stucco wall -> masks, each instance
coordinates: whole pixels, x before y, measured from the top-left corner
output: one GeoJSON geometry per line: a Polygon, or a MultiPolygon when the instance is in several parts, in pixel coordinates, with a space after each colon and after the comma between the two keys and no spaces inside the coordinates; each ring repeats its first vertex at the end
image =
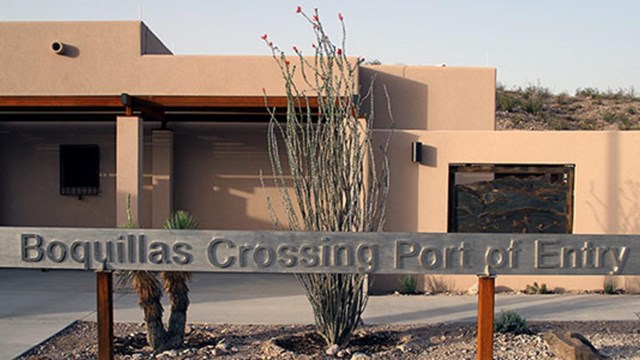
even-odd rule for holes
{"type": "Polygon", "coordinates": [[[85,22],[45,22],[37,23],[11,22],[0,24],[0,44],[5,51],[0,52],[0,76],[3,80],[0,84],[0,94],[55,94],[66,93],[70,94],[119,93],[126,91],[133,75],[131,67],[135,59],[140,57],[140,22],[104,22],[92,23],[89,28],[85,22]],[[67,44],[68,54],[63,56],[55,54],[50,48],[53,41],[60,41],[67,44]]]}
{"type": "MultiPolygon", "coordinates": [[[[132,94],[207,95],[244,95],[263,96],[263,87],[269,95],[284,95],[284,87],[279,68],[271,56],[184,56],[170,55],[168,50],[143,23],[136,21],[113,21],[109,22],[0,22],[0,48],[7,50],[0,53],[0,79],[0,95],[60,95],[119,94],[125,92],[132,94]],[[69,51],[64,55],[58,55],[51,51],[51,44],[56,40],[66,44],[69,51]]],[[[290,58],[292,66],[298,64],[298,59],[290,58]]],[[[265,45],[265,55],[270,52],[265,45]]]]}
{"type": "Polygon", "coordinates": [[[110,227],[115,226],[115,124],[99,123],[50,124],[40,123],[0,123],[0,163],[1,167],[0,186],[0,226],[59,226],[110,227]],[[101,194],[97,196],[85,196],[81,200],[74,196],[59,196],[59,148],[60,144],[96,144],[100,146],[100,183],[101,194]]]}
{"type": "MultiPolygon", "coordinates": [[[[495,100],[496,68],[417,66],[368,65],[360,68],[361,93],[366,94],[371,87],[375,102],[375,128],[389,128],[391,123],[384,89],[386,88],[389,98],[396,129],[434,130],[493,130],[495,119],[495,100]]],[[[369,112],[369,102],[365,102],[365,112],[369,112]]]]}

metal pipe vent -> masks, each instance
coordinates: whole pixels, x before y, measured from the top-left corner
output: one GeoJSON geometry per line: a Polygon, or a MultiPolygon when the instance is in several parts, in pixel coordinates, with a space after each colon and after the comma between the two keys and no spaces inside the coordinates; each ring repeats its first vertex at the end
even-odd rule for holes
{"type": "Polygon", "coordinates": [[[55,41],[51,43],[51,50],[57,54],[59,55],[63,55],[65,52],[65,45],[63,42],[59,41],[55,41]]]}

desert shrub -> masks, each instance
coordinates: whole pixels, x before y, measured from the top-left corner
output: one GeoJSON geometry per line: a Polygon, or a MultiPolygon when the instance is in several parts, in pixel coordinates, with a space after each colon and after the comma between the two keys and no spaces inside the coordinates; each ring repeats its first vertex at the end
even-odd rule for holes
{"type": "Polygon", "coordinates": [[[550,113],[541,113],[541,117],[543,121],[547,123],[552,130],[569,130],[570,128],[569,124],[567,120],[563,118],[550,113]]]}
{"type": "Polygon", "coordinates": [[[425,290],[427,293],[436,294],[448,293],[453,292],[455,286],[455,282],[451,279],[444,278],[446,277],[429,275],[425,277],[425,290]]]}
{"type": "Polygon", "coordinates": [[[498,90],[496,94],[496,110],[501,111],[514,112],[518,110],[522,107],[522,102],[519,96],[512,92],[502,90],[498,90]]]}
{"type": "MultiPolygon", "coordinates": [[[[362,122],[359,118],[361,105],[365,100],[373,105],[372,89],[361,89],[358,97],[358,67],[365,59],[355,60],[347,57],[345,49],[345,29],[343,19],[339,14],[343,37],[339,44],[334,43],[325,31],[318,12],[308,15],[299,6],[297,12],[308,21],[315,36],[314,45],[315,57],[303,57],[301,50],[293,48],[298,64],[293,64],[283,51],[269,40],[266,34],[262,36],[281,72],[288,106],[284,121],[280,119],[282,115],[269,106],[266,96],[267,108],[271,116],[268,129],[268,148],[274,181],[284,213],[284,217],[276,213],[271,198],[266,201],[276,228],[299,231],[360,232],[381,232],[385,214],[385,202],[389,183],[387,154],[388,140],[376,150],[373,145],[373,111],[362,122]],[[317,109],[311,106],[312,97],[317,99],[317,109]]],[[[367,278],[366,274],[313,273],[296,275],[313,310],[317,331],[325,341],[328,348],[344,347],[359,324],[368,299],[364,286],[367,278]]]]}
{"type": "Polygon", "coordinates": [[[587,118],[582,121],[582,125],[581,129],[584,130],[595,130],[597,127],[597,121],[593,118],[587,118]]]}
{"type": "Polygon", "coordinates": [[[618,113],[617,120],[618,118],[619,128],[622,130],[630,130],[634,128],[634,123],[632,119],[627,115],[622,113],[618,113]]]}
{"type": "Polygon", "coordinates": [[[407,295],[416,294],[418,293],[417,288],[417,280],[415,276],[411,275],[404,275],[400,280],[400,286],[399,293],[407,295]]]}
{"type": "Polygon", "coordinates": [[[529,333],[528,325],[527,324],[526,319],[514,311],[502,311],[497,317],[494,322],[494,331],[500,333],[509,333],[517,335],[520,334],[525,334],[529,333]]]}
{"type": "Polygon", "coordinates": [[[533,285],[526,285],[526,287],[524,291],[525,294],[533,295],[546,294],[552,294],[553,292],[552,290],[548,289],[547,285],[544,283],[540,284],[540,285],[536,282],[534,282],[533,285]]]}
{"type": "Polygon", "coordinates": [[[617,114],[615,111],[607,110],[602,113],[602,117],[604,121],[610,124],[614,123],[617,119],[617,114]]]}
{"type": "Polygon", "coordinates": [[[587,88],[578,88],[576,91],[576,96],[583,97],[595,98],[601,95],[600,91],[598,89],[590,87],[585,87],[587,88]]]}
{"type": "Polygon", "coordinates": [[[634,121],[630,118],[628,114],[624,112],[619,112],[611,110],[607,110],[602,113],[603,120],[610,124],[617,123],[619,128],[622,130],[629,130],[634,128],[634,121]]]}
{"type": "Polygon", "coordinates": [[[576,96],[592,98],[593,99],[618,100],[632,100],[636,99],[635,89],[632,86],[628,89],[621,88],[616,90],[609,89],[605,91],[601,91],[595,88],[589,87],[585,88],[578,88],[576,91],[576,96]]]}
{"type": "Polygon", "coordinates": [[[537,114],[543,110],[547,101],[551,95],[548,89],[538,85],[529,85],[523,92],[523,102],[522,106],[524,111],[533,114],[537,114]]]}
{"type": "Polygon", "coordinates": [[[606,276],[604,279],[603,284],[603,292],[606,294],[617,294],[618,289],[617,284],[617,282],[615,278],[610,276],[606,276]]]}
{"type": "Polygon", "coordinates": [[[572,103],[575,99],[565,92],[562,92],[556,96],[556,102],[561,105],[567,105],[572,103]]]}

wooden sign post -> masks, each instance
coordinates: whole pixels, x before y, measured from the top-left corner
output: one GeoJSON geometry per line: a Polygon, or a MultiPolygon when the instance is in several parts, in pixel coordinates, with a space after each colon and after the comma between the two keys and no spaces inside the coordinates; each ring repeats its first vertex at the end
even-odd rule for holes
{"type": "Polygon", "coordinates": [[[113,325],[113,287],[112,272],[108,271],[99,271],[97,274],[97,315],[98,337],[98,360],[114,360],[113,325]]]}
{"type": "Polygon", "coordinates": [[[480,275],[478,278],[478,320],[477,359],[480,360],[489,360],[493,359],[494,309],[495,291],[495,276],[480,275]]]}

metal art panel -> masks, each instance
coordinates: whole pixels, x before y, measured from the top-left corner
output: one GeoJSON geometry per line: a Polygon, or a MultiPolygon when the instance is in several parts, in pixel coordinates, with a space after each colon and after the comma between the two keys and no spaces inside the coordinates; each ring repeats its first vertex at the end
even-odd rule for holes
{"type": "Polygon", "coordinates": [[[0,267],[105,270],[144,270],[167,271],[302,273],[330,272],[335,273],[416,274],[502,274],[521,275],[534,274],[557,275],[640,275],[640,256],[635,255],[640,249],[640,235],[504,234],[432,233],[345,233],[311,232],[243,231],[54,228],[32,228],[0,227],[0,267]]]}

